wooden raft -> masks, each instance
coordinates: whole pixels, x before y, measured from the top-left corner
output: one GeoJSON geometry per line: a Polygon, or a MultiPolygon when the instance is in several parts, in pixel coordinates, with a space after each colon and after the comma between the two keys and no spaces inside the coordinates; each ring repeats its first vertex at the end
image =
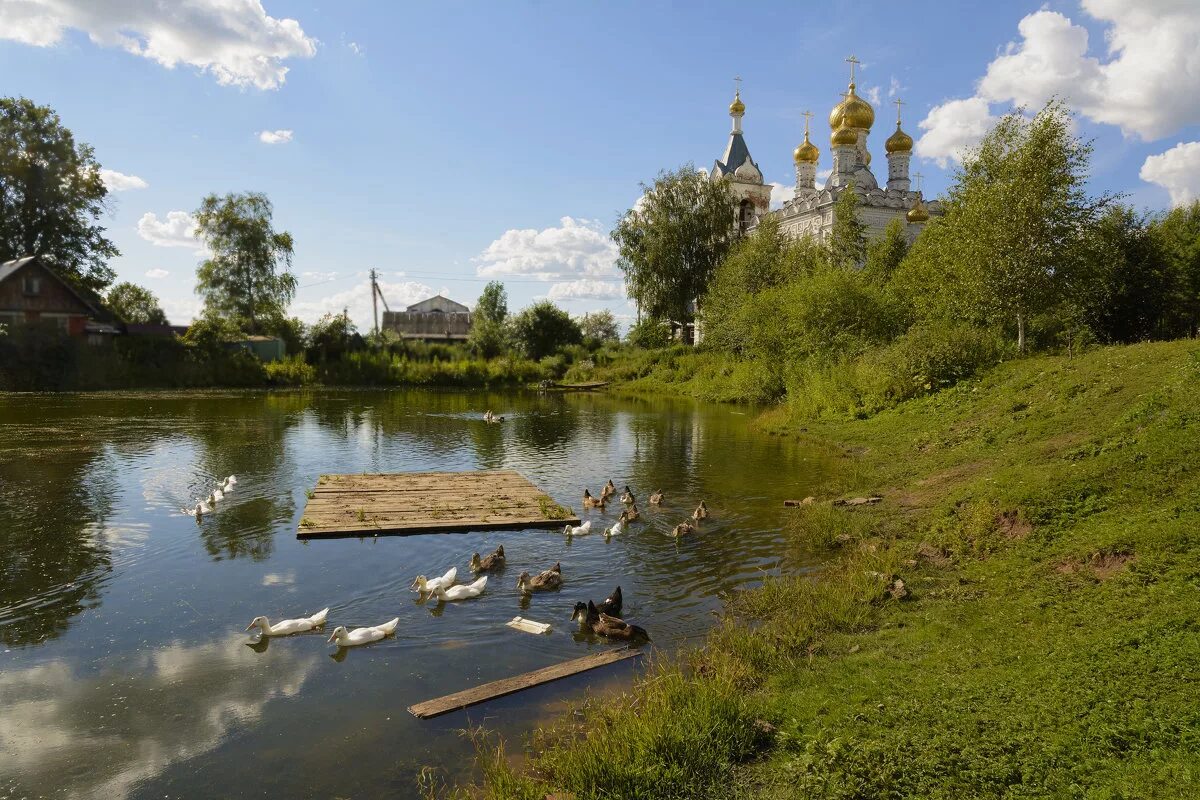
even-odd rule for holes
{"type": "Polygon", "coordinates": [[[299,538],[476,531],[502,529],[553,528],[580,523],[579,517],[559,505],[515,470],[374,474],[322,475],[307,503],[297,534],[299,538]]]}
{"type": "Polygon", "coordinates": [[[583,657],[509,678],[499,680],[411,706],[407,709],[418,718],[427,719],[563,678],[619,661],[641,655],[641,651],[622,648],[583,657]]]}

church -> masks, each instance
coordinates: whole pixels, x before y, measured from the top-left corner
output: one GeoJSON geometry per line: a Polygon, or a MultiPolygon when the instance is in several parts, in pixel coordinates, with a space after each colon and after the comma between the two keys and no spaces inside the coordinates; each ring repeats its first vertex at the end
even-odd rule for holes
{"type": "Polygon", "coordinates": [[[870,103],[856,93],[853,69],[858,60],[851,56],[851,80],[842,100],[830,112],[832,170],[819,189],[816,178],[822,152],[810,139],[809,120],[813,114],[806,112],[804,140],[793,152],[796,179],[794,197],[777,210],[770,210],[771,185],[765,184],[762,172],[751,157],[741,125],[746,109],[738,88],[729,109],[732,127],[724,157],[714,163],[709,178],[730,180],[738,205],[738,225],[744,232],[752,229],[767,213],[777,216],[782,231],[793,237],[811,236],[822,242],[833,228],[836,201],[843,191],[852,190],[859,194],[858,212],[870,238],[878,236],[893,219],[900,219],[910,243],[931,216],[941,213],[938,202],[924,203],[919,185],[914,190],[908,173],[914,140],[902,130],[898,102],[896,129],[884,142],[887,164],[887,181],[882,187],[870,167],[872,159],[867,140],[875,121],[875,112],[870,103]]]}

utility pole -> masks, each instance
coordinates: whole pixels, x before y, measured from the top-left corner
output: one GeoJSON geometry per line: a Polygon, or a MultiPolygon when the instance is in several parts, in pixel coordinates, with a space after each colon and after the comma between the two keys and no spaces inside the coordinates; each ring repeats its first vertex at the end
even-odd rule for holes
{"type": "Polygon", "coordinates": [[[373,267],[370,271],[371,288],[374,318],[374,332],[377,338],[379,335],[378,304],[378,297],[379,291],[377,281],[377,272],[373,267]]]}

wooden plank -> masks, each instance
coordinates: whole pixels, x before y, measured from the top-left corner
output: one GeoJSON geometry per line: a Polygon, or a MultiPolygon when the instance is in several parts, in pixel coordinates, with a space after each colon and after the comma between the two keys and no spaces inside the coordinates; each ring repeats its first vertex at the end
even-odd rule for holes
{"type": "Polygon", "coordinates": [[[579,518],[563,510],[547,495],[517,472],[509,469],[471,472],[323,475],[308,500],[297,535],[302,538],[529,528],[558,528],[579,523],[579,518]],[[563,518],[553,518],[554,513],[564,513],[563,518]]]}
{"type": "Polygon", "coordinates": [[[419,718],[427,719],[580,673],[623,660],[641,655],[643,651],[623,648],[583,657],[516,676],[507,678],[410,706],[408,711],[419,718]]]}

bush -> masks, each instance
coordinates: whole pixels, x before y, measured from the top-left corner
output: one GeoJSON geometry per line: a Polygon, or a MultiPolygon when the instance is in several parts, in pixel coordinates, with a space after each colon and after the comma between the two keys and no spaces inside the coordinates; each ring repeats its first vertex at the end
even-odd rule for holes
{"type": "Polygon", "coordinates": [[[554,353],[562,347],[582,343],[583,336],[579,325],[564,311],[548,301],[541,301],[525,309],[513,318],[511,330],[516,344],[527,358],[538,360],[554,353]]]}
{"type": "Polygon", "coordinates": [[[648,317],[632,326],[626,337],[626,342],[631,345],[646,349],[664,348],[670,343],[670,328],[666,321],[648,317]]]}

